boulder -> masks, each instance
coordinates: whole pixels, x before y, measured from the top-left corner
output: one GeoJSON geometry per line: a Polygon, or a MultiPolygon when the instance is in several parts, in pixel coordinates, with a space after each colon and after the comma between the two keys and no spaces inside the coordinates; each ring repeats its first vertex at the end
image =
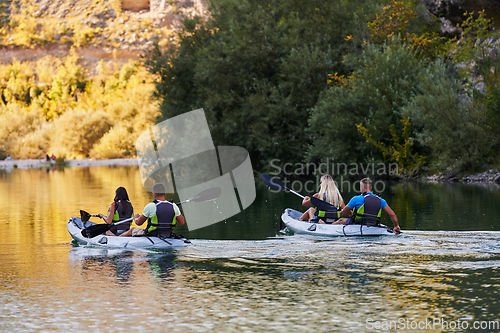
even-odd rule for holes
{"type": "Polygon", "coordinates": [[[476,14],[484,9],[486,17],[493,18],[494,22],[497,27],[500,27],[500,0],[420,0],[422,4],[428,8],[429,12],[440,18],[442,32],[454,34],[458,32],[457,25],[462,23],[464,19],[464,13],[474,12],[476,14]]]}
{"type": "Polygon", "coordinates": [[[150,1],[148,0],[121,0],[122,11],[123,10],[137,11],[144,10],[149,10],[150,8],[150,1]]]}

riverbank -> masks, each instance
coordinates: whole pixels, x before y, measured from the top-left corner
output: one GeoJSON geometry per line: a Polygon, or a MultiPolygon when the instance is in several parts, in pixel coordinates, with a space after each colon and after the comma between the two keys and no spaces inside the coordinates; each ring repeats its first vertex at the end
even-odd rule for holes
{"type": "MultiPolygon", "coordinates": [[[[62,166],[69,167],[78,167],[101,166],[129,166],[138,165],[138,158],[126,158],[124,159],[87,159],[65,160],[62,166]]],[[[11,170],[17,168],[21,169],[40,168],[47,168],[59,166],[55,161],[47,161],[44,159],[29,159],[27,160],[6,160],[0,161],[0,170],[11,170]]]]}
{"type": "MultiPolygon", "coordinates": [[[[453,182],[476,183],[495,183],[500,184],[500,172],[497,170],[491,169],[484,172],[468,175],[464,175],[457,171],[453,171],[439,175],[435,175],[421,178],[422,181],[429,182],[453,182]]],[[[136,166],[139,162],[138,158],[123,158],[119,159],[85,159],[65,160],[63,167],[79,167],[102,166],[136,166]]],[[[4,160],[0,161],[0,170],[24,169],[37,168],[47,168],[56,167],[59,165],[54,161],[47,161],[44,159],[29,159],[25,160],[4,160]]]]}
{"type": "Polygon", "coordinates": [[[422,180],[429,182],[461,182],[468,183],[472,182],[477,183],[477,182],[486,183],[495,183],[500,184],[500,173],[498,170],[490,169],[490,170],[479,173],[468,175],[464,175],[457,171],[453,171],[439,175],[435,175],[427,177],[423,177],[422,180]]]}

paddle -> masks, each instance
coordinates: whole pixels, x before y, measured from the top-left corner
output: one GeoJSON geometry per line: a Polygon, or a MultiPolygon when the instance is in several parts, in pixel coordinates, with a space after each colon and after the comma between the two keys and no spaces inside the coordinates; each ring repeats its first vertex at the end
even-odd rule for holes
{"type": "MultiPolygon", "coordinates": [[[[283,191],[287,191],[288,189],[285,185],[276,179],[264,173],[262,175],[262,181],[270,188],[277,190],[283,191]]],[[[281,217],[280,220],[280,227],[279,225],[280,230],[283,229],[283,223],[281,217]]],[[[303,196],[295,192],[292,192],[302,198],[304,198],[303,196]]]]}
{"type": "Polygon", "coordinates": [[[81,219],[84,224],[85,224],[85,222],[89,221],[89,218],[92,217],[101,217],[98,215],[89,214],[88,212],[81,210],[80,211],[81,219]]]}
{"type": "Polygon", "coordinates": [[[303,199],[305,197],[304,196],[300,194],[285,186],[283,183],[276,179],[264,173],[262,176],[262,181],[269,187],[276,190],[279,190],[287,192],[287,191],[295,194],[303,199]]]}
{"type": "MultiPolygon", "coordinates": [[[[195,196],[179,203],[177,205],[190,202],[204,202],[214,200],[220,196],[222,191],[220,187],[214,187],[205,190],[199,193],[195,196]]],[[[110,224],[98,224],[94,225],[82,230],[82,235],[87,238],[92,238],[105,232],[109,230],[114,225],[130,222],[134,218],[130,218],[116,223],[110,224]]],[[[81,210],[82,220],[83,221],[84,214],[88,221],[88,217],[96,217],[99,215],[92,215],[85,212],[81,210]]]]}
{"type": "Polygon", "coordinates": [[[205,190],[197,194],[196,196],[178,203],[177,204],[177,205],[190,202],[192,201],[197,202],[204,202],[214,200],[218,198],[221,194],[222,191],[220,187],[214,187],[205,190]]]}
{"type": "MultiPolygon", "coordinates": [[[[268,186],[276,190],[286,191],[291,192],[302,198],[305,197],[287,187],[282,183],[278,180],[264,173],[262,177],[263,182],[268,186]]],[[[310,197],[312,205],[323,211],[337,211],[337,207],[334,206],[324,201],[314,197],[310,197]]]]}
{"type": "Polygon", "coordinates": [[[109,230],[114,225],[118,225],[124,223],[129,222],[133,220],[133,217],[126,219],[116,223],[108,224],[96,224],[82,230],[81,232],[84,237],[88,238],[92,238],[105,232],[109,230]]]}
{"type": "Polygon", "coordinates": [[[319,210],[324,211],[337,211],[338,209],[338,208],[325,201],[319,199],[315,197],[310,197],[311,203],[311,204],[319,209],[319,210]]]}

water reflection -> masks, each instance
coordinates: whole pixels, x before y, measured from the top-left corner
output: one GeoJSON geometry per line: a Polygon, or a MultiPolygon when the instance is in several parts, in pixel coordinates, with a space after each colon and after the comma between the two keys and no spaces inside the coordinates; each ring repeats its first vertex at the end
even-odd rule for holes
{"type": "Polygon", "coordinates": [[[471,230],[500,230],[500,220],[491,208],[496,206],[500,200],[500,187],[496,184],[461,184],[451,183],[439,184],[417,183],[396,183],[390,185],[384,195],[403,223],[405,229],[418,230],[458,230],[462,231],[471,230]]]}
{"type": "MultiPolygon", "coordinates": [[[[499,220],[494,209],[500,200],[500,191],[496,185],[481,186],[458,184],[388,184],[383,195],[398,214],[405,233],[401,236],[385,236],[374,238],[320,238],[309,236],[277,236],[280,214],[285,207],[300,208],[300,200],[291,194],[270,192],[259,184],[255,202],[250,208],[228,220],[194,232],[183,229],[178,230],[192,239],[194,245],[172,253],[161,254],[149,251],[126,251],[71,246],[65,223],[82,208],[92,213],[105,212],[117,186],[126,186],[135,208],[141,209],[152,198],[143,188],[137,168],[70,168],[48,172],[44,170],[14,170],[10,173],[0,172],[0,201],[2,230],[0,240],[0,331],[167,331],[171,332],[202,331],[366,331],[367,319],[380,320],[442,318],[449,320],[499,320],[500,304],[498,268],[500,264],[500,231],[499,220]]],[[[355,193],[342,194],[348,198],[355,193]]]]}
{"type": "Polygon", "coordinates": [[[111,279],[116,278],[114,282],[118,285],[128,286],[130,281],[136,275],[135,270],[144,271],[144,269],[148,270],[153,280],[157,281],[159,288],[166,283],[174,276],[173,271],[179,268],[178,257],[175,253],[161,253],[142,251],[144,253],[118,249],[114,250],[82,247],[76,247],[71,250],[68,256],[73,270],[77,269],[90,280],[98,280],[98,276],[106,276],[111,279]]]}
{"type": "Polygon", "coordinates": [[[5,284],[0,295],[2,313],[8,314],[2,328],[43,327],[48,330],[78,330],[87,327],[91,330],[127,331],[131,329],[157,330],[159,326],[168,331],[244,331],[339,330],[366,331],[366,320],[410,320],[432,318],[490,320],[500,313],[497,270],[500,265],[500,233],[451,232],[408,232],[402,237],[383,236],[373,240],[357,238],[320,239],[304,236],[278,237],[260,241],[222,241],[194,240],[194,245],[174,253],[161,254],[145,251],[108,250],[80,247],[70,249],[65,257],[70,269],[57,273],[50,279],[43,279],[47,270],[32,271],[30,279],[38,283],[26,284],[26,279],[2,274],[5,284]],[[33,308],[40,309],[43,317],[32,315],[33,308]],[[19,292],[23,289],[28,290],[25,298],[19,292]],[[45,321],[50,315],[53,321],[45,321]],[[124,321],[124,314],[130,317],[124,321]]]}

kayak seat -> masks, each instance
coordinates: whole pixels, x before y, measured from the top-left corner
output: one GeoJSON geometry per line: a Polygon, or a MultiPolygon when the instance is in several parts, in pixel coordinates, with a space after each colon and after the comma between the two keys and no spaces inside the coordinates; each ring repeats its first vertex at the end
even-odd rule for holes
{"type": "Polygon", "coordinates": [[[319,223],[319,221],[320,219],[324,221],[326,225],[327,224],[331,224],[338,220],[338,218],[320,218],[317,216],[316,216],[309,222],[314,223],[319,223]]]}
{"type": "Polygon", "coordinates": [[[380,219],[376,217],[364,217],[360,219],[355,221],[354,223],[348,223],[351,224],[360,225],[364,225],[368,227],[379,227],[381,226],[380,221],[380,219]]]}

